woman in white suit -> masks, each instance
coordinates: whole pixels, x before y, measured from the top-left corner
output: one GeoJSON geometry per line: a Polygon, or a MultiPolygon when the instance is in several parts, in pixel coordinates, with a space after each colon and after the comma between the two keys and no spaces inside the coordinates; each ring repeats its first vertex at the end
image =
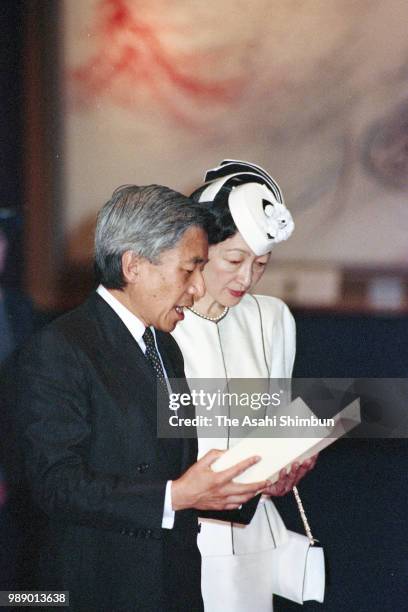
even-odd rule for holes
{"type": "MultiPolygon", "coordinates": [[[[295,322],[287,306],[280,299],[249,294],[264,272],[273,246],[291,235],[294,225],[278,185],[263,169],[247,162],[225,160],[220,166],[207,172],[204,185],[191,196],[195,201],[204,203],[209,213],[209,261],[204,270],[206,294],[187,310],[183,319],[172,333],[184,354],[186,378],[224,379],[239,378],[291,378],[295,353],[295,322]]],[[[244,526],[200,518],[201,530],[198,541],[202,556],[202,590],[206,612],[270,612],[273,608],[273,550],[287,540],[287,531],[270,497],[263,495],[251,524],[244,526]]],[[[269,494],[273,496],[287,494],[315,462],[311,460],[301,465],[294,465],[289,475],[283,474],[278,482],[270,487],[269,494]]],[[[228,433],[226,439],[199,438],[199,456],[215,446],[225,449],[233,442],[228,433]]]]}

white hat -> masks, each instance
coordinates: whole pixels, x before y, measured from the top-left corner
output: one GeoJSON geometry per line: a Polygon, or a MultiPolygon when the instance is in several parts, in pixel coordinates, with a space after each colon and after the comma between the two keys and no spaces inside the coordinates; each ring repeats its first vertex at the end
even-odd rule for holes
{"type": "Polygon", "coordinates": [[[278,185],[270,175],[260,167],[245,161],[233,160],[225,160],[217,167],[206,172],[205,181],[211,181],[201,193],[199,202],[213,201],[224,185],[230,187],[231,191],[228,197],[228,204],[230,212],[238,230],[254,253],[259,257],[271,251],[273,245],[289,238],[294,228],[294,223],[291,215],[284,202],[282,193],[278,185]]]}

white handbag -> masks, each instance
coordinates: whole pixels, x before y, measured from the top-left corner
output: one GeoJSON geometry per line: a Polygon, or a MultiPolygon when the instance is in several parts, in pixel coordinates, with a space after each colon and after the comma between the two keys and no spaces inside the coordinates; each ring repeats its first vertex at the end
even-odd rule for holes
{"type": "Polygon", "coordinates": [[[273,590],[275,594],[300,604],[309,600],[314,600],[322,603],[324,599],[325,583],[325,564],[323,548],[315,545],[317,541],[313,538],[297,488],[294,486],[293,490],[307,536],[288,530],[288,538],[286,542],[274,549],[273,590]]]}

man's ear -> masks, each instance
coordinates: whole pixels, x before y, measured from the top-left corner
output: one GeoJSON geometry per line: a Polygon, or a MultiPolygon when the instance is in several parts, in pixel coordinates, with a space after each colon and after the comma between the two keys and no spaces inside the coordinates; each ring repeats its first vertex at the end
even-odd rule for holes
{"type": "Polygon", "coordinates": [[[140,262],[140,258],[137,254],[130,250],[123,252],[122,259],[122,271],[126,284],[133,284],[137,282],[137,278],[139,273],[140,262]]]}

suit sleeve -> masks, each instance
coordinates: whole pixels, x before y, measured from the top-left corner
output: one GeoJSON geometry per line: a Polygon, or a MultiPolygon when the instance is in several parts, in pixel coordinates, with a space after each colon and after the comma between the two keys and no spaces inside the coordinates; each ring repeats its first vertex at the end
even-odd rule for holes
{"type": "Polygon", "coordinates": [[[97,407],[92,399],[92,387],[87,378],[87,371],[80,353],[58,330],[47,328],[36,337],[27,349],[22,352],[19,360],[16,411],[19,433],[22,443],[27,478],[35,503],[50,517],[89,526],[111,529],[160,528],[162,522],[166,481],[147,481],[137,477],[133,479],[124,477],[119,470],[111,474],[91,469],[90,455],[97,439],[93,412],[97,407]]]}

